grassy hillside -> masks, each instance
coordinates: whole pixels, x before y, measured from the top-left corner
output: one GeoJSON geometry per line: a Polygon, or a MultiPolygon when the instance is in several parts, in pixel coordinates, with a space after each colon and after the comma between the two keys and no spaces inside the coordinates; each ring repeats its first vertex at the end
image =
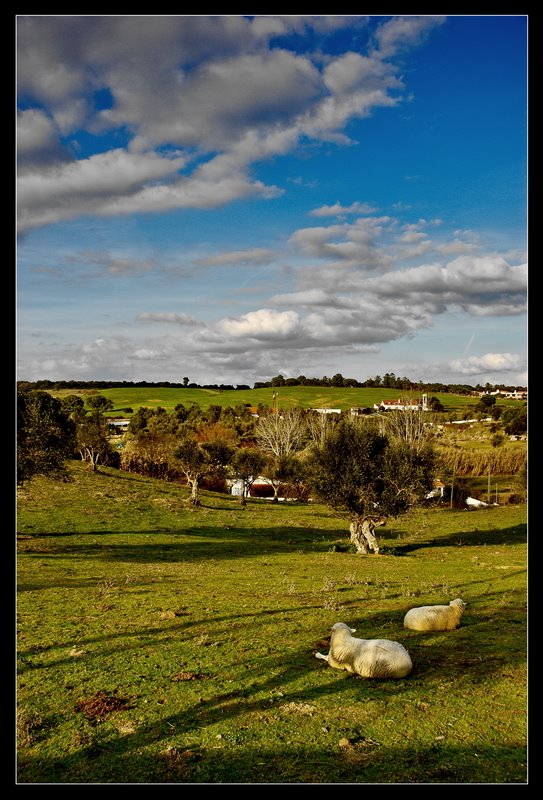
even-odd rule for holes
{"type": "Polygon", "coordinates": [[[350,551],[346,521],[319,504],[274,504],[252,499],[244,509],[232,496],[204,492],[201,509],[186,505],[187,487],[103,468],[96,474],[74,461],[68,484],[37,477],[18,491],[18,783],[427,783],[522,784],[526,782],[526,506],[500,506],[473,512],[421,508],[379,530],[383,554],[362,557],[350,551]],[[313,655],[326,652],[331,625],[338,620],[353,626],[360,637],[396,639],[407,647],[415,664],[412,674],[400,681],[364,680],[333,669],[313,655]],[[447,602],[461,596],[468,605],[460,628],[449,633],[418,633],[403,629],[403,615],[413,605],[447,602]]]}
{"type": "MultiPolygon", "coordinates": [[[[254,406],[262,405],[269,406],[273,405],[273,392],[277,393],[276,401],[279,408],[287,408],[297,406],[304,408],[339,408],[344,411],[354,407],[370,407],[384,399],[395,399],[406,395],[400,391],[391,389],[306,387],[283,387],[277,390],[269,389],[259,389],[219,391],[202,389],[149,387],[145,388],[134,387],[97,390],[82,389],[78,390],[71,389],[52,392],[55,396],[61,397],[71,394],[78,394],[84,397],[94,394],[100,394],[112,400],[115,409],[132,408],[135,412],[140,406],[161,407],[171,411],[178,403],[188,407],[194,403],[205,409],[211,405],[232,406],[247,404],[254,406]]],[[[459,395],[435,394],[447,411],[463,411],[466,407],[475,403],[477,398],[459,395]]],[[[503,405],[518,405],[520,401],[499,399],[498,404],[503,405]]]]}

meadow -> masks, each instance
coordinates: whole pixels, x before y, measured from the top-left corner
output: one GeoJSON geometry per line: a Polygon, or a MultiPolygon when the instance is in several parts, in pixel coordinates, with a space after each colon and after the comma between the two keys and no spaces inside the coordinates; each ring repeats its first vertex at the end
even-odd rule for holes
{"type": "Polygon", "coordinates": [[[357,556],[348,541],[348,521],[319,503],[278,503],[250,498],[245,508],[233,496],[203,491],[201,508],[187,505],[188,487],[102,467],[95,473],[76,460],[69,463],[70,482],[37,477],[18,489],[17,548],[17,781],[21,784],[204,784],[294,783],[519,784],[527,783],[527,577],[526,506],[509,504],[469,512],[438,505],[418,508],[378,529],[382,547],[380,555],[357,556]],[[330,627],[337,621],[347,622],[362,637],[401,640],[412,656],[414,670],[405,680],[365,680],[331,668],[313,654],[327,652],[330,627]],[[405,611],[416,605],[444,603],[459,596],[468,604],[460,628],[451,632],[420,633],[402,628],[405,611]]]}
{"type": "MultiPolygon", "coordinates": [[[[153,408],[161,407],[171,412],[179,403],[187,408],[195,404],[206,410],[211,404],[223,407],[240,405],[277,407],[283,409],[294,407],[309,408],[338,408],[344,411],[354,407],[371,407],[382,400],[390,400],[413,395],[396,389],[320,387],[299,386],[240,390],[223,390],[160,387],[155,386],[103,389],[66,389],[50,392],[60,398],[75,393],[84,398],[99,394],[111,400],[114,410],[122,417],[124,408],[131,408],[135,413],[141,405],[153,408]]],[[[478,399],[470,396],[439,393],[434,395],[443,405],[446,412],[463,412],[471,405],[477,403],[478,399]]],[[[506,406],[520,406],[519,400],[499,398],[498,404],[506,406]]]]}

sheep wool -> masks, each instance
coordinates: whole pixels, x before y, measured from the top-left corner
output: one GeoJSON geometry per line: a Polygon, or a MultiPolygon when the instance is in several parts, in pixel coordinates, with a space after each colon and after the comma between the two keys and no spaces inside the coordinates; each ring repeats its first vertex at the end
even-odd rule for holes
{"type": "Polygon", "coordinates": [[[410,609],[406,614],[404,618],[404,627],[410,629],[420,631],[446,631],[456,629],[459,625],[466,606],[462,599],[458,598],[445,605],[423,606],[410,609]]]}
{"type": "Polygon", "coordinates": [[[413,665],[408,652],[400,642],[382,639],[359,639],[352,636],[356,629],[349,628],[346,624],[338,622],[333,625],[329,653],[325,655],[315,652],[315,657],[326,661],[331,667],[367,678],[395,679],[405,677],[412,671],[413,665]]]}

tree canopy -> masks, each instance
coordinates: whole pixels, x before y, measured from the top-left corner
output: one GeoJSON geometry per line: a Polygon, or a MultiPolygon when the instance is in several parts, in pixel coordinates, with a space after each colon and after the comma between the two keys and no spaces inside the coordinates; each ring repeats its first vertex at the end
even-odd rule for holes
{"type": "Polygon", "coordinates": [[[23,390],[17,391],[17,483],[21,484],[35,475],[50,475],[56,477],[65,477],[65,462],[73,455],[75,442],[75,425],[63,410],[61,402],[45,391],[23,390]]]}
{"type": "Polygon", "coordinates": [[[391,516],[399,516],[426,494],[433,485],[435,462],[435,454],[430,444],[415,448],[408,442],[382,434],[372,422],[346,419],[341,421],[330,430],[324,441],[313,448],[308,460],[313,489],[321,500],[336,509],[358,517],[376,514],[391,516]]]}

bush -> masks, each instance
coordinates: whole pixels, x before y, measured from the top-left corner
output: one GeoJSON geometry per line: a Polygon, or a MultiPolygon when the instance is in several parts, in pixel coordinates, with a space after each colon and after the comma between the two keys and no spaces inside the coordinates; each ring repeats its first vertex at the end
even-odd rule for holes
{"type": "Polygon", "coordinates": [[[251,497],[260,498],[274,497],[274,490],[272,485],[268,484],[252,484],[249,493],[251,497]]]}

